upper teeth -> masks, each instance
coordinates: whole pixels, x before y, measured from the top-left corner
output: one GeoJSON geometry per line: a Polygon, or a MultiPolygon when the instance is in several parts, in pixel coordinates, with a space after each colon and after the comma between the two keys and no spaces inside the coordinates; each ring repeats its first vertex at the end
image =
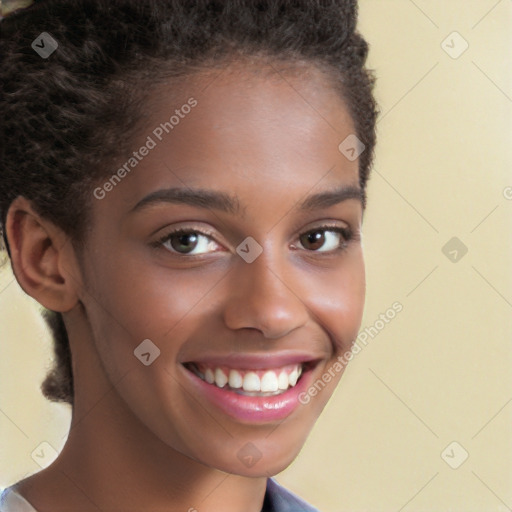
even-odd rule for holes
{"type": "Polygon", "coordinates": [[[298,379],[302,372],[302,364],[297,364],[289,365],[281,368],[264,370],[241,370],[230,368],[212,367],[196,364],[196,373],[207,382],[216,386],[222,388],[228,384],[230,388],[243,390],[249,392],[273,392],[284,391],[296,384],[298,379]]]}

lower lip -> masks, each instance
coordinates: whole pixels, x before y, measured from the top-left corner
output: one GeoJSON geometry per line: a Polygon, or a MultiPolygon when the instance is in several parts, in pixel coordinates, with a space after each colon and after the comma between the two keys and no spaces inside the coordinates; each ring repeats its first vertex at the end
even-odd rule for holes
{"type": "Polygon", "coordinates": [[[284,419],[301,405],[298,398],[300,394],[310,387],[313,376],[313,368],[303,372],[300,379],[295,386],[278,395],[270,396],[249,396],[236,393],[225,388],[220,388],[203,380],[180,364],[187,377],[190,381],[193,389],[228,415],[240,422],[253,423],[262,423],[284,419]]]}

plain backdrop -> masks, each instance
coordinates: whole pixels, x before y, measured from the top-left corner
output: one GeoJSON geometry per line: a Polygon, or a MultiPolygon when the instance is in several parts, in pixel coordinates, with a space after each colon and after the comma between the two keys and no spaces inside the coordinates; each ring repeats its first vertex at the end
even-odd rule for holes
{"type": "MultiPolygon", "coordinates": [[[[489,512],[510,510],[512,506],[512,345],[512,141],[512,1],[504,0],[360,0],[360,29],[371,45],[369,64],[378,76],[376,94],[382,112],[378,124],[378,145],[374,169],[368,188],[368,204],[364,222],[364,244],[367,268],[367,300],[361,331],[371,332],[367,346],[355,356],[297,460],[276,479],[325,512],[389,512],[414,511],[489,512]],[[383,327],[376,321],[397,301],[404,309],[383,327]]],[[[38,305],[21,291],[6,264],[0,276],[0,486],[5,487],[41,468],[30,456],[43,442],[60,451],[67,435],[70,418],[69,406],[48,403],[38,389],[51,362],[51,341],[38,312],[38,305]]],[[[57,455],[47,448],[47,464],[57,455]]]]}

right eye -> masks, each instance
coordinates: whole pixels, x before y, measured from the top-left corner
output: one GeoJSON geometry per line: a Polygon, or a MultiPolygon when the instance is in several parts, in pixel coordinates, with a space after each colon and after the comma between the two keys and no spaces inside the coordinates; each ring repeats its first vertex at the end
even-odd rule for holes
{"type": "Polygon", "coordinates": [[[161,238],[156,243],[156,245],[160,245],[171,252],[184,256],[189,255],[199,255],[209,252],[213,252],[207,250],[209,246],[218,245],[217,243],[213,241],[210,235],[194,229],[187,229],[179,228],[168,233],[161,238]],[[200,251],[198,252],[192,252],[197,249],[200,251]]]}

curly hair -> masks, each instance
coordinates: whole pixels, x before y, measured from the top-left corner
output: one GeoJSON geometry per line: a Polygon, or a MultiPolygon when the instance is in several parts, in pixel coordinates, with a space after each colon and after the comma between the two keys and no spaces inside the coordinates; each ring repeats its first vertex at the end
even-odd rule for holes
{"type": "MultiPolygon", "coordinates": [[[[373,93],[375,78],[372,71],[366,68],[368,44],[356,29],[358,13],[357,0],[135,0],[40,0],[3,18],[0,24],[0,117],[2,124],[0,166],[0,227],[9,256],[9,244],[3,228],[10,203],[19,195],[26,197],[40,216],[49,220],[64,231],[80,255],[89,221],[93,185],[110,173],[112,163],[129,148],[137,132],[144,103],[148,98],[151,84],[161,78],[179,78],[227,64],[243,57],[262,56],[270,62],[305,63],[324,70],[345,102],[354,123],[356,134],[366,148],[359,158],[359,180],[365,205],[365,192],[374,154],[377,108],[373,93]],[[58,42],[58,48],[47,58],[42,58],[30,46],[43,30],[58,42]]],[[[56,364],[40,387],[48,400],[73,403],[73,380],[69,342],[61,313],[46,310],[43,315],[53,334],[56,364]]]]}

